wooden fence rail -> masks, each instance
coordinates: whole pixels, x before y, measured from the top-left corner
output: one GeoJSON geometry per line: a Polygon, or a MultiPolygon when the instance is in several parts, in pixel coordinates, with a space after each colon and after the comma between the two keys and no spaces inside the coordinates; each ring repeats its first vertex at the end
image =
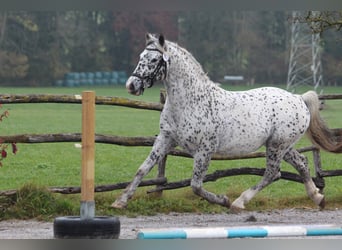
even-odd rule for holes
{"type": "MultiPolygon", "coordinates": [[[[63,95],[41,94],[34,94],[26,95],[24,94],[20,95],[0,94],[0,104],[9,104],[32,103],[52,103],[81,104],[82,100],[82,95],[63,95]]],[[[110,105],[121,106],[139,109],[144,109],[160,111],[163,109],[163,104],[154,102],[150,102],[135,100],[127,99],[129,98],[116,97],[96,96],[95,103],[101,105],[110,105]]]]}
{"type": "MultiPolygon", "coordinates": [[[[56,134],[27,134],[4,136],[0,136],[1,142],[6,143],[16,142],[17,143],[46,143],[69,142],[81,142],[81,133],[60,133],[56,134]]],[[[2,94],[0,97],[0,103],[62,103],[81,104],[82,98],[80,95],[12,95],[2,94]]],[[[152,146],[156,136],[142,137],[133,137],[95,134],[95,142],[125,146],[152,146]]],[[[163,107],[162,103],[158,103],[138,101],[119,97],[106,97],[96,96],[95,103],[101,105],[112,105],[129,107],[134,108],[161,111],[163,107]]],[[[190,185],[190,179],[168,183],[165,177],[165,169],[166,157],[158,167],[158,178],[143,181],[139,186],[146,186],[157,185],[155,189],[148,191],[149,193],[154,192],[185,187],[190,185]]],[[[313,155],[316,176],[313,178],[317,186],[322,190],[325,185],[323,177],[338,176],[342,176],[342,170],[337,170],[323,171],[321,167],[320,152],[314,145],[297,149],[300,153],[312,151],[313,155]]],[[[204,182],[213,181],[223,177],[239,175],[257,175],[262,176],[265,170],[264,168],[243,167],[223,170],[218,170],[213,173],[206,175],[204,182]]],[[[260,158],[265,157],[265,152],[254,152],[254,153],[233,157],[222,154],[214,154],[212,160],[232,160],[241,159],[260,158]]],[[[113,184],[96,186],[94,192],[102,192],[125,188],[130,183],[126,182],[113,184]]],[[[52,192],[67,194],[80,193],[80,187],[51,187],[48,189],[52,192]]],[[[301,178],[298,174],[282,171],[280,178],[297,182],[302,182],[301,178]]],[[[169,155],[185,157],[192,157],[185,152],[179,149],[170,151],[169,155]]],[[[320,95],[320,99],[325,100],[331,100],[342,99],[342,94],[334,95],[320,95]]],[[[17,190],[0,191],[0,195],[13,195],[17,190]]],[[[161,92],[161,102],[165,101],[165,96],[161,92]]]]}
{"type": "MultiPolygon", "coordinates": [[[[48,143],[71,142],[81,142],[81,133],[61,133],[57,134],[27,134],[4,136],[0,136],[0,140],[4,143],[48,143]]],[[[136,137],[119,136],[111,135],[95,134],[95,142],[98,143],[109,144],[113,144],[123,146],[152,146],[155,140],[156,136],[136,137]]],[[[212,158],[214,160],[232,160],[243,159],[260,158],[264,158],[266,154],[265,152],[255,152],[251,153],[238,156],[230,156],[223,154],[214,154],[212,158]]],[[[170,151],[169,155],[177,156],[181,157],[192,158],[192,156],[184,151],[179,149],[175,149],[170,151]]],[[[297,149],[300,153],[318,150],[315,146],[310,146],[297,149]]]]}

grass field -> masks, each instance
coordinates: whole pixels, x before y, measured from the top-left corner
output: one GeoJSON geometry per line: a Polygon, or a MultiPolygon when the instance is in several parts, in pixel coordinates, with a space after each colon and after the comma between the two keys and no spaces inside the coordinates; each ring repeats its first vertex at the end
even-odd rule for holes
{"type": "MultiPolygon", "coordinates": [[[[44,143],[42,144],[18,144],[19,151],[15,156],[10,154],[3,162],[3,166],[0,170],[0,190],[23,188],[27,194],[27,187],[35,188],[40,196],[45,197],[46,193],[40,188],[48,186],[73,186],[80,185],[80,175],[81,153],[80,149],[75,147],[73,143],[44,143]]],[[[7,104],[2,107],[9,110],[10,116],[1,123],[1,135],[40,133],[75,133],[81,131],[81,104],[7,104]]],[[[121,191],[96,194],[97,214],[147,214],[159,212],[181,211],[186,212],[218,212],[226,210],[216,205],[212,205],[193,195],[190,188],[179,189],[174,191],[166,191],[161,199],[144,193],[149,188],[139,188],[133,200],[129,204],[127,210],[119,211],[107,209],[121,191]]],[[[159,134],[159,112],[112,106],[98,106],[96,108],[96,133],[132,136],[149,136],[159,134]]],[[[150,151],[150,147],[125,147],[110,145],[96,144],[96,185],[128,181],[132,179],[136,170],[143,161],[150,151]]],[[[248,204],[247,209],[271,209],[277,207],[314,207],[313,203],[306,196],[303,185],[288,181],[280,180],[267,187],[248,204]]],[[[225,193],[232,199],[236,198],[240,193],[260,180],[258,176],[239,176],[221,179],[214,183],[206,183],[204,187],[216,193],[225,193]]],[[[166,175],[169,181],[173,181],[191,177],[192,167],[192,160],[176,157],[168,157],[166,175]]],[[[147,90],[142,97],[129,96],[123,86],[121,87],[98,87],[93,89],[99,96],[120,96],[135,99],[158,102],[161,85],[147,90]]],[[[58,211],[46,212],[48,218],[56,213],[78,213],[79,201],[79,195],[49,195],[51,201],[44,206],[62,207],[58,211]]],[[[79,88],[0,88],[0,93],[23,94],[81,94],[83,89],[79,88]]],[[[326,178],[325,192],[329,208],[342,207],[342,177],[326,178]]],[[[341,113],[342,109],[342,100],[335,100],[326,102],[326,109],[321,113],[331,127],[342,127],[341,113]]],[[[248,160],[224,161],[213,161],[209,169],[209,173],[219,169],[247,166],[254,167],[264,167],[265,159],[252,159],[248,160]]],[[[342,165],[342,156],[322,152],[322,164],[324,169],[339,169],[342,165]]],[[[2,217],[36,217],[40,210],[33,215],[21,214],[11,206],[7,213],[3,208],[2,217]]],[[[326,87],[323,93],[342,93],[342,88],[326,87]]],[[[304,138],[298,143],[297,147],[310,145],[308,140],[304,138]]],[[[295,172],[289,165],[283,164],[282,170],[295,172]]],[[[156,176],[156,169],[153,169],[147,178],[156,176]]],[[[241,87],[228,87],[233,90],[241,90],[241,87]]],[[[307,153],[309,159],[312,165],[311,153],[307,153]]],[[[32,209],[39,206],[32,202],[32,209]]],[[[43,211],[51,211],[43,206],[43,211]]],[[[302,93],[306,89],[301,89],[297,92],[302,93]]],[[[31,201],[36,200],[29,195],[31,201]]]]}

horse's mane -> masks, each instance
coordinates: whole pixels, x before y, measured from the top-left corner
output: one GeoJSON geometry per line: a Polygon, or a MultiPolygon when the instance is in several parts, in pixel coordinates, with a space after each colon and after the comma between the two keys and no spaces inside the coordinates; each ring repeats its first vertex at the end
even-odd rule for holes
{"type": "Polygon", "coordinates": [[[206,78],[206,80],[210,81],[209,77],[207,75],[203,69],[202,65],[201,65],[189,51],[182,47],[177,44],[178,43],[172,42],[167,40],[167,46],[173,47],[176,50],[178,50],[182,52],[186,55],[187,55],[188,59],[192,61],[195,66],[195,67],[202,76],[206,78]]]}

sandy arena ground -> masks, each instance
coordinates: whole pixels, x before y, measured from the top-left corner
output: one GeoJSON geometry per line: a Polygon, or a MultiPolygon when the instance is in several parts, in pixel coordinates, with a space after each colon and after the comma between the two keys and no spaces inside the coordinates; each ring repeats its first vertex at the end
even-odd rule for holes
{"type": "MultiPolygon", "coordinates": [[[[230,214],[226,213],[220,214],[183,214],[179,213],[161,214],[154,216],[140,216],[133,218],[129,218],[124,216],[120,216],[121,228],[120,239],[135,239],[139,230],[152,228],[199,227],[229,227],[240,226],[263,225],[287,225],[285,224],[296,225],[300,224],[309,225],[333,224],[338,226],[342,226],[342,209],[320,211],[313,209],[286,209],[284,210],[276,210],[264,212],[246,211],[239,214],[230,214]]],[[[43,222],[32,220],[23,221],[21,220],[0,221],[0,239],[53,239],[53,222],[43,222]]],[[[337,238],[342,239],[342,236],[318,236],[318,238],[337,238]]]]}

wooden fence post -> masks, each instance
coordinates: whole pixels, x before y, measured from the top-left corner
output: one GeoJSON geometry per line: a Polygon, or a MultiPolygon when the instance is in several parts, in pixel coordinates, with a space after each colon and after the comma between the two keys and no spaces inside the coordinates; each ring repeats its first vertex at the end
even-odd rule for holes
{"type": "Polygon", "coordinates": [[[94,185],[95,167],[95,105],[95,92],[91,91],[83,91],[82,94],[82,165],[81,174],[82,178],[81,185],[81,209],[80,214],[82,219],[86,219],[93,218],[95,215],[94,185]]]}

